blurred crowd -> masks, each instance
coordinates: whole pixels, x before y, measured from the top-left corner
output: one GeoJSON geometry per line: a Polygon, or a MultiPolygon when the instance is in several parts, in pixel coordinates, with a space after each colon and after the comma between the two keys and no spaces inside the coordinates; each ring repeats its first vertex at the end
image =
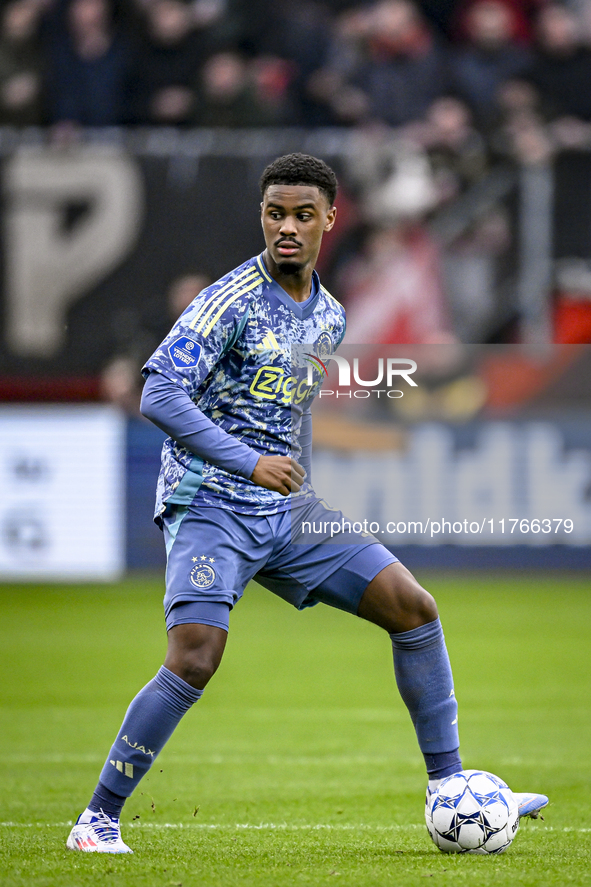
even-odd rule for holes
{"type": "MultiPolygon", "coordinates": [[[[515,208],[509,208],[494,171],[515,163],[536,168],[558,153],[591,146],[591,0],[298,0],[297,4],[283,0],[7,0],[0,12],[0,126],[46,126],[54,142],[69,144],[85,126],[332,127],[362,132],[366,141],[344,160],[340,232],[323,253],[321,272],[348,308],[350,342],[499,342],[519,340],[516,305],[515,208]],[[465,206],[461,222],[444,214],[466,194],[481,194],[465,206]],[[498,199],[477,187],[489,182],[498,199]],[[430,224],[436,211],[442,224],[430,224]]],[[[591,341],[591,265],[589,261],[583,312],[567,333],[553,331],[555,341],[591,341]]]]}
{"type": "Polygon", "coordinates": [[[422,140],[440,139],[439,124],[449,127],[449,100],[453,98],[463,114],[462,133],[445,136],[471,138],[471,127],[489,138],[501,128],[524,152],[542,151],[530,131],[536,121],[552,122],[552,138],[570,143],[585,136],[581,128],[591,120],[591,1],[575,0],[562,4],[540,0],[297,0],[155,0],[9,0],[2,4],[0,28],[0,124],[94,126],[161,124],[234,127],[272,125],[421,127],[422,140]]]}

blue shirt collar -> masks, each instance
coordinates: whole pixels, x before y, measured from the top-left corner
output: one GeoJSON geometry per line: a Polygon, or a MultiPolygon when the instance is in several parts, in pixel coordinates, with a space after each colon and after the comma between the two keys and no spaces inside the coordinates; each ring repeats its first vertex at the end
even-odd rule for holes
{"type": "Polygon", "coordinates": [[[257,258],[256,262],[267,284],[268,289],[288,308],[300,319],[305,319],[314,311],[321,290],[319,277],[315,269],[312,274],[312,278],[311,295],[303,302],[297,302],[272,278],[266,266],[261,253],[257,258]]]}

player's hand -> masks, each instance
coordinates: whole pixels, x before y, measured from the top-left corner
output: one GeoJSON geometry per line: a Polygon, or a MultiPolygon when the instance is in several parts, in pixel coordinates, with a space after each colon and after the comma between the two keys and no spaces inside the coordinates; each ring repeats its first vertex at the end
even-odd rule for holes
{"type": "Polygon", "coordinates": [[[306,471],[296,461],[288,456],[260,456],[250,479],[255,484],[286,496],[290,493],[299,491],[304,481],[306,471]]]}

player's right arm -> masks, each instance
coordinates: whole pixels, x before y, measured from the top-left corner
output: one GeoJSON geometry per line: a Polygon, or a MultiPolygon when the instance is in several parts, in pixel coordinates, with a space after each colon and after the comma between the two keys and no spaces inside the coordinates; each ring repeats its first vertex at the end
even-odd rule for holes
{"type": "Polygon", "coordinates": [[[299,479],[305,472],[287,456],[262,456],[244,442],[229,434],[203,413],[195,403],[200,386],[239,337],[248,316],[248,293],[259,284],[259,271],[247,263],[230,278],[224,278],[201,292],[177,322],[169,335],[147,362],[143,371],[147,379],[142,396],[141,412],[183,447],[208,462],[265,488],[285,495],[298,491],[302,483],[299,479]]]}
{"type": "Polygon", "coordinates": [[[141,412],[174,440],[193,453],[208,462],[250,480],[257,485],[284,495],[298,491],[302,485],[305,472],[294,460],[287,456],[262,456],[246,444],[230,435],[208,418],[191,399],[185,390],[160,373],[154,371],[149,373],[142,395],[141,412]]]}
{"type": "Polygon", "coordinates": [[[260,456],[250,479],[259,486],[287,495],[291,492],[297,492],[303,484],[305,476],[305,471],[294,459],[287,456],[260,456]]]}

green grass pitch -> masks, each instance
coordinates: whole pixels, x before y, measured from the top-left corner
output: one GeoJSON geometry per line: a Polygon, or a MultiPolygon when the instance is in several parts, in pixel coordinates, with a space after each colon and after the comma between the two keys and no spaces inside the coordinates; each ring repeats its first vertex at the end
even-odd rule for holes
{"type": "Polygon", "coordinates": [[[465,766],[492,770],[517,790],[541,790],[551,797],[543,822],[524,822],[507,854],[496,857],[444,856],[431,843],[423,822],[425,776],[410,721],[395,688],[388,638],[377,628],[324,606],[300,613],[254,585],[234,612],[226,657],[199,704],[190,711],[123,813],[123,836],[135,850],[134,856],[109,857],[65,851],[70,822],[85,805],[129,700],[161,664],[165,643],[161,610],[162,583],[158,578],[131,579],[112,587],[0,586],[1,727],[0,782],[0,885],[30,887],[114,885],[118,887],[285,887],[293,885],[426,885],[591,885],[591,710],[591,598],[587,576],[546,575],[492,576],[476,574],[418,576],[437,597],[454,668],[465,766]]]}

